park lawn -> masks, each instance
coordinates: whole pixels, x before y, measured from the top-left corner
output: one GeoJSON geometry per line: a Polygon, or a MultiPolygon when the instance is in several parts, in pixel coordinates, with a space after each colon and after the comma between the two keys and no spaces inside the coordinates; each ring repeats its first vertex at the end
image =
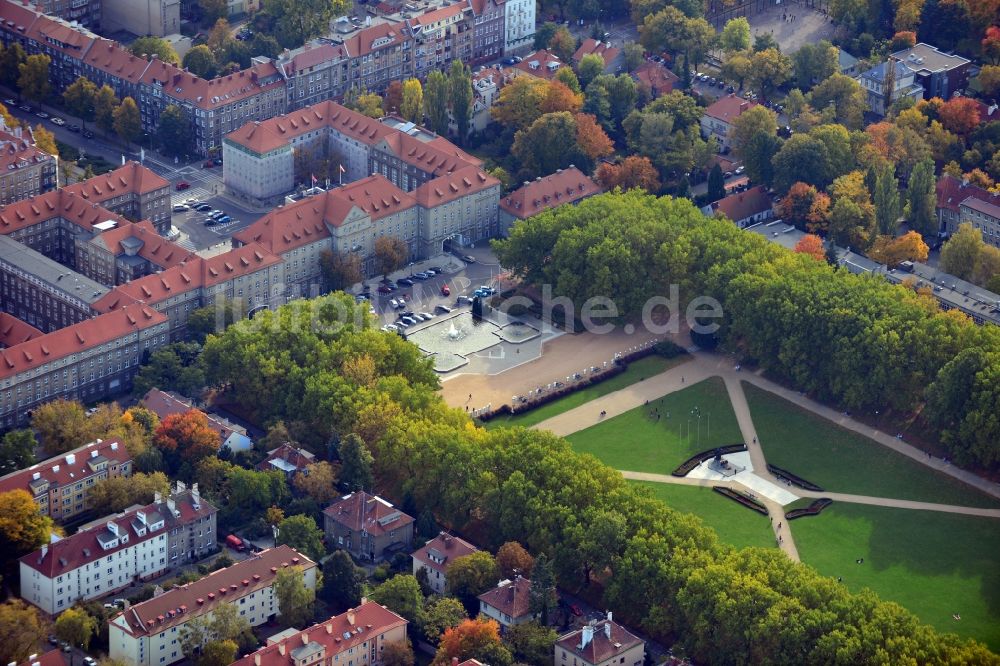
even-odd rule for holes
{"type": "Polygon", "coordinates": [[[559,414],[663,372],[691,358],[685,354],[669,360],[658,355],[648,356],[630,363],[625,371],[607,380],[592,385],[536,408],[519,414],[499,417],[483,423],[486,428],[519,426],[530,427],[559,414]]]}
{"type": "Polygon", "coordinates": [[[629,481],[634,485],[648,488],[655,497],[679,512],[695,514],[718,533],[721,541],[740,548],[752,546],[770,548],[776,547],[768,518],[749,509],[707,488],[695,486],[639,481],[629,481]]]}
{"type": "Polygon", "coordinates": [[[615,469],[668,474],[683,462],[697,453],[720,446],[742,443],[743,439],[722,378],[713,377],[682,390],[674,392],[566,437],[576,451],[592,454],[615,469]],[[702,416],[699,435],[698,419],[690,415],[696,406],[700,409],[702,416]],[[658,421],[652,414],[655,408],[661,415],[658,421]]]}
{"type": "Polygon", "coordinates": [[[825,575],[842,578],[842,582],[856,592],[867,586],[884,599],[897,602],[937,629],[980,640],[996,651],[1000,650],[1000,557],[1000,519],[836,502],[818,516],[798,518],[789,524],[801,559],[825,575]],[[955,621],[952,615],[957,613],[962,619],[955,621]],[[855,563],[858,558],[865,558],[862,564],[855,563]]]}
{"type": "Polygon", "coordinates": [[[756,430],[768,462],[820,486],[828,491],[948,504],[992,508],[1000,506],[1000,501],[857,433],[850,431],[762,389],[744,382],[743,386],[756,430]]]}

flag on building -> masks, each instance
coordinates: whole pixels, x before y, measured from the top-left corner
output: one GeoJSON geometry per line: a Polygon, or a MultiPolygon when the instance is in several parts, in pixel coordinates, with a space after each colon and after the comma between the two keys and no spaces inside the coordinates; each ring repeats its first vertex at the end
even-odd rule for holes
{"type": "Polygon", "coordinates": [[[340,173],[346,173],[346,171],[345,167],[341,164],[339,166],[340,173]]]}
{"type": "Polygon", "coordinates": [[[312,185],[315,187],[318,181],[318,180],[314,174],[312,174],[311,177],[312,185]]]}

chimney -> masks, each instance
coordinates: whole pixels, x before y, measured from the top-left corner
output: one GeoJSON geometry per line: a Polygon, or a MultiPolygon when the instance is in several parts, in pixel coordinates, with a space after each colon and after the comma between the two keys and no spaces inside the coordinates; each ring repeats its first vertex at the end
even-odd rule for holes
{"type": "Polygon", "coordinates": [[[443,539],[444,543],[446,549],[450,549],[452,547],[453,539],[450,535],[446,535],[443,539]]]}
{"type": "Polygon", "coordinates": [[[588,625],[583,627],[581,635],[581,642],[578,648],[582,650],[589,645],[593,638],[594,627],[592,625],[588,625]]]}
{"type": "Polygon", "coordinates": [[[75,454],[67,454],[65,458],[67,465],[71,465],[75,464],[76,458],[75,454]]]}
{"type": "Polygon", "coordinates": [[[456,657],[452,657],[452,658],[451,662],[452,666],[457,666],[459,662],[459,659],[456,657]]]}
{"type": "Polygon", "coordinates": [[[139,522],[146,526],[147,523],[146,519],[146,515],[143,510],[142,512],[141,510],[136,512],[136,517],[138,518],[139,522]]]}
{"type": "Polygon", "coordinates": [[[609,641],[611,640],[612,624],[610,619],[604,624],[604,632],[606,637],[609,641]]]}
{"type": "Polygon", "coordinates": [[[191,494],[195,504],[200,503],[200,493],[198,483],[193,483],[191,489],[191,494]]]}
{"type": "Polygon", "coordinates": [[[611,610],[607,611],[607,620],[610,622],[614,621],[613,620],[613,614],[611,610]]]}
{"type": "Polygon", "coordinates": [[[166,501],[167,507],[172,514],[175,510],[175,502],[173,498],[172,497],[168,497],[166,501]]]}
{"type": "Polygon", "coordinates": [[[254,654],[254,660],[255,666],[260,666],[261,659],[260,656],[259,652],[254,654]]]}
{"type": "Polygon", "coordinates": [[[282,642],[283,643],[279,643],[278,649],[280,656],[284,656],[286,652],[285,644],[282,642]]]}
{"type": "Polygon", "coordinates": [[[156,491],[155,493],[154,491],[154,503],[158,504],[162,502],[162,496],[160,492],[156,491]]]}
{"type": "Polygon", "coordinates": [[[353,626],[355,623],[355,613],[354,609],[349,609],[347,612],[347,620],[349,625],[353,626]]]}
{"type": "Polygon", "coordinates": [[[47,554],[48,550],[48,545],[46,544],[41,547],[41,555],[40,562],[44,559],[47,554]]]}

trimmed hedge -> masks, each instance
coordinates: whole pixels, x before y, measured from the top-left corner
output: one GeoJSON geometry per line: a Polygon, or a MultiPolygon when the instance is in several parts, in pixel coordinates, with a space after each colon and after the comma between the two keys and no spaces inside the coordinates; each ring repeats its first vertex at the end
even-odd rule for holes
{"type": "Polygon", "coordinates": [[[804,489],[816,492],[823,492],[824,489],[781,468],[768,463],[766,468],[776,477],[787,481],[795,485],[804,489]]]}
{"type": "Polygon", "coordinates": [[[828,498],[819,498],[810,503],[810,505],[804,508],[796,509],[789,511],[785,513],[785,518],[790,521],[803,516],[813,516],[818,515],[827,507],[833,503],[833,500],[828,498]]]}
{"type": "Polygon", "coordinates": [[[768,510],[761,502],[750,497],[744,494],[726,487],[720,486],[713,486],[713,491],[717,492],[727,497],[736,501],[744,506],[760,513],[764,515],[768,515],[768,510]]]}

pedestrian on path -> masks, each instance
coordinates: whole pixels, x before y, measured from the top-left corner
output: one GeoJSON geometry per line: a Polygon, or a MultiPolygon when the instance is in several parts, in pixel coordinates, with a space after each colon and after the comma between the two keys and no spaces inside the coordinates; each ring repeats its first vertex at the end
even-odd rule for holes
{"type": "Polygon", "coordinates": [[[780,530],[782,526],[782,522],[779,521],[778,525],[778,529],[780,530]]]}

